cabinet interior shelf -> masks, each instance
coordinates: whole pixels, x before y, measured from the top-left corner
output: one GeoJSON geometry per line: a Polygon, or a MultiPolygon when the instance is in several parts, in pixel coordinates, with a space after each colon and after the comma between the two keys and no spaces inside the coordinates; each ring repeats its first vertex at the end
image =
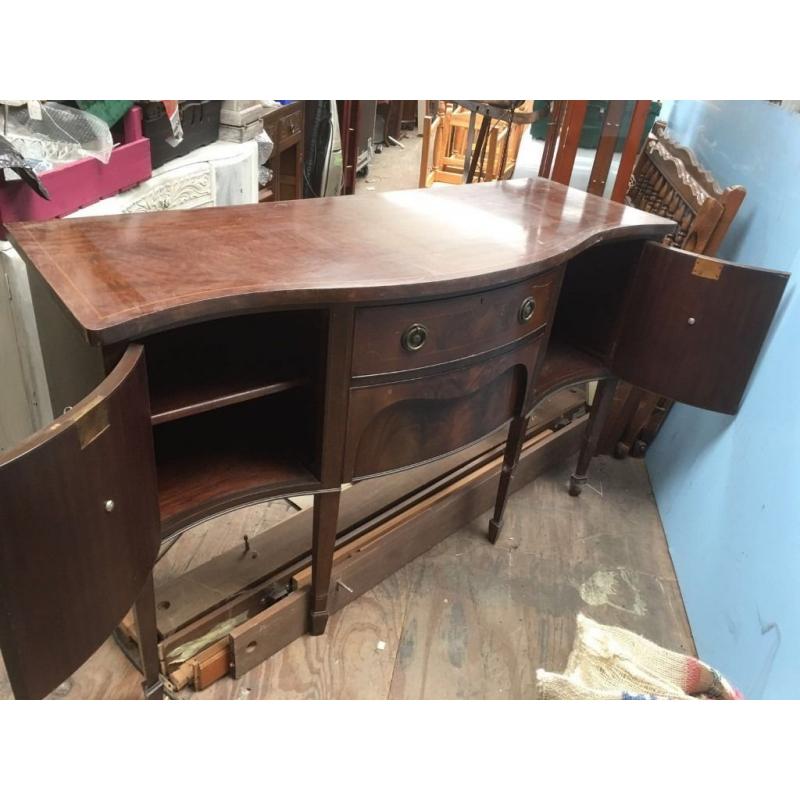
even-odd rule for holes
{"type": "Polygon", "coordinates": [[[151,396],[151,419],[153,425],[174,421],[184,417],[276,394],[307,385],[307,379],[301,377],[270,380],[261,379],[257,376],[233,376],[226,380],[220,380],[217,375],[215,380],[181,385],[169,388],[163,387],[151,396]]]}
{"type": "Polygon", "coordinates": [[[281,393],[311,384],[319,360],[320,316],[312,312],[278,312],[220,319],[155,334],[145,340],[152,424],[157,426],[191,416],[281,393]]]}
{"type": "Polygon", "coordinates": [[[185,417],[154,427],[155,447],[162,529],[165,535],[191,519],[197,518],[265,496],[316,488],[320,484],[310,468],[310,434],[314,427],[307,411],[306,393],[303,388],[216,409],[207,413],[185,417]]]}
{"type": "Polygon", "coordinates": [[[210,515],[259,499],[312,490],[319,487],[316,451],[319,437],[318,410],[313,402],[319,387],[326,318],[320,311],[286,311],[226,317],[154,334],[144,340],[163,534],[167,534],[210,515]]]}
{"type": "Polygon", "coordinates": [[[589,381],[607,377],[609,372],[600,358],[576,348],[554,336],[550,341],[542,364],[535,382],[534,391],[537,396],[542,397],[561,387],[565,387],[576,383],[589,381]]]}

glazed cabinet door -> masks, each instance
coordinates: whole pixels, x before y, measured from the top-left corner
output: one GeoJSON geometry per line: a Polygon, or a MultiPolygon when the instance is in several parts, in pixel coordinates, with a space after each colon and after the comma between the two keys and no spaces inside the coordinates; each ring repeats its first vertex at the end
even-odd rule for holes
{"type": "Polygon", "coordinates": [[[111,373],[90,396],[11,451],[4,453],[0,462],[0,646],[12,688],[17,698],[42,698],[66,679],[99,647],[132,606],[151,571],[158,552],[160,533],[152,434],[144,357],[142,346],[131,346],[111,373]]]}
{"type": "Polygon", "coordinates": [[[623,380],[677,401],[719,412],[735,414],[781,298],[788,278],[787,273],[742,266],[653,243],[646,243],[635,271],[627,300],[621,332],[613,357],[612,370],[623,380]]]}

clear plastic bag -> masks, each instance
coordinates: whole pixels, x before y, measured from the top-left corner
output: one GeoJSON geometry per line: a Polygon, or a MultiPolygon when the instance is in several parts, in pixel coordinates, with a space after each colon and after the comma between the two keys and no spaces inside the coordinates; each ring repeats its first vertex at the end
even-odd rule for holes
{"type": "Polygon", "coordinates": [[[269,168],[261,164],[258,171],[258,182],[260,186],[265,186],[270,183],[273,177],[273,171],[269,168]]]}
{"type": "Polygon", "coordinates": [[[113,143],[109,126],[99,118],[86,112],[54,102],[23,105],[9,109],[5,136],[27,161],[34,163],[36,172],[42,172],[52,167],[71,162],[87,157],[93,157],[106,164],[111,156],[113,143]]]}
{"type": "Polygon", "coordinates": [[[258,147],[258,164],[263,165],[268,161],[271,156],[273,148],[273,143],[267,132],[263,130],[254,137],[258,147]]]}

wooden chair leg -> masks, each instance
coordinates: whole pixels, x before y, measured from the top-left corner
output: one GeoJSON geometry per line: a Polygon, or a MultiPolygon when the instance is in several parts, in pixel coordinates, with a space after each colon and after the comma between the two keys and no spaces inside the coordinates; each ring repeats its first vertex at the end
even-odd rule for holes
{"type": "Polygon", "coordinates": [[[614,379],[607,379],[599,382],[592,405],[588,424],[584,436],[575,472],[570,476],[569,494],[575,497],[579,496],[587,479],[589,465],[596,452],[598,441],[612,405],[614,395],[618,381],[614,379]]]}
{"type": "Polygon", "coordinates": [[[164,689],[160,674],[156,619],[156,612],[153,577],[151,573],[134,606],[134,612],[137,641],[144,679],[142,684],[145,700],[163,700],[164,689]]]}
{"type": "Polygon", "coordinates": [[[620,409],[616,416],[616,428],[613,432],[612,441],[612,451],[615,458],[622,459],[626,458],[628,454],[628,447],[623,443],[623,438],[632,418],[635,414],[638,407],[642,391],[640,388],[621,382],[619,385],[627,389],[627,396],[625,396],[620,409]]]}
{"type": "Polygon", "coordinates": [[[321,635],[325,630],[328,619],[328,603],[333,559],[337,529],[340,494],[340,490],[315,495],[313,510],[312,573],[312,595],[309,628],[311,635],[321,635]]]}
{"type": "Polygon", "coordinates": [[[635,411],[631,416],[616,449],[615,454],[619,457],[624,457],[630,454],[640,458],[644,455],[644,451],[638,444],[643,430],[658,405],[659,396],[648,391],[637,389],[637,403],[635,411]]]}
{"type": "Polygon", "coordinates": [[[496,543],[503,524],[503,517],[507,501],[510,486],[519,458],[527,426],[527,417],[514,417],[511,423],[507,440],[503,463],[493,517],[489,524],[489,539],[492,544],[496,543]]]}

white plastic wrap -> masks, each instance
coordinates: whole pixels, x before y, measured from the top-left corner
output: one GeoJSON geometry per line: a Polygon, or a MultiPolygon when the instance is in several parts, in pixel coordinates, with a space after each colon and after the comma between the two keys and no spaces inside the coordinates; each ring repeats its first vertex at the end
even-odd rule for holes
{"type": "Polygon", "coordinates": [[[54,102],[39,103],[34,101],[20,107],[9,108],[5,136],[27,161],[34,164],[35,172],[42,172],[55,166],[75,161],[87,157],[93,157],[106,164],[111,156],[113,144],[109,126],[96,116],[80,110],[54,102]]]}
{"type": "Polygon", "coordinates": [[[274,145],[271,139],[266,132],[262,130],[255,138],[258,148],[258,153],[257,160],[259,165],[258,176],[258,182],[260,186],[266,186],[272,179],[273,175],[273,171],[265,165],[272,154],[274,145]]]}
{"type": "Polygon", "coordinates": [[[266,132],[263,130],[255,136],[255,140],[258,146],[258,161],[259,165],[265,164],[271,156],[274,144],[266,132]]]}

